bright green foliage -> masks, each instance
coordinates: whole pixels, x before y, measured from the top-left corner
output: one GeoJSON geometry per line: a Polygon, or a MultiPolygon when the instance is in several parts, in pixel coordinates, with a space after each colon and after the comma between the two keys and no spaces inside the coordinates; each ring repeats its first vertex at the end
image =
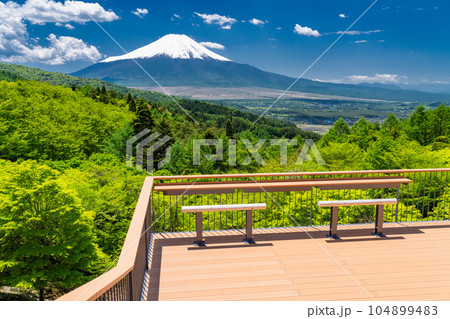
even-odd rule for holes
{"type": "Polygon", "coordinates": [[[77,195],[81,200],[81,206],[87,211],[93,211],[94,233],[98,244],[107,255],[113,257],[118,257],[124,241],[128,228],[143,181],[144,175],[137,175],[134,171],[127,169],[115,156],[100,154],[94,154],[89,161],[84,162],[76,169],[68,169],[61,175],[60,180],[67,188],[75,191],[77,195]]]}
{"type": "Polygon", "coordinates": [[[85,97],[79,92],[74,92],[69,88],[57,87],[36,82],[20,82],[0,82],[0,156],[4,159],[15,160],[19,159],[56,160],[63,160],[75,157],[83,158],[95,152],[99,151],[109,138],[111,133],[124,126],[132,120],[132,114],[122,108],[93,101],[92,99],[85,97]]]}
{"type": "Polygon", "coordinates": [[[103,149],[104,152],[110,154],[115,155],[117,159],[124,160],[126,155],[126,144],[127,140],[133,136],[134,132],[133,128],[129,123],[112,133],[110,139],[106,143],[105,147],[103,149]]]}
{"type": "Polygon", "coordinates": [[[65,289],[75,287],[88,279],[101,253],[94,242],[95,238],[93,232],[93,213],[83,210],[76,196],[64,188],[58,181],[59,173],[47,166],[38,164],[34,162],[25,162],[19,165],[1,161],[0,166],[0,173],[2,177],[2,183],[0,187],[0,276],[1,284],[16,285],[20,284],[39,290],[41,300],[45,288],[51,286],[65,289]]]}

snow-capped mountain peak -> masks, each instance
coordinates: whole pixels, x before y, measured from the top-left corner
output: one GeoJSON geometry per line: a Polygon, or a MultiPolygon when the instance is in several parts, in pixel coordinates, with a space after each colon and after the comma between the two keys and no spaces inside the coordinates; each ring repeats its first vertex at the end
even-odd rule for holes
{"type": "Polygon", "coordinates": [[[189,37],[182,34],[168,34],[158,40],[140,48],[126,54],[119,56],[115,56],[109,57],[100,62],[111,62],[119,60],[136,59],[142,59],[163,56],[175,59],[212,59],[222,61],[230,61],[230,60],[211,51],[189,37]]]}

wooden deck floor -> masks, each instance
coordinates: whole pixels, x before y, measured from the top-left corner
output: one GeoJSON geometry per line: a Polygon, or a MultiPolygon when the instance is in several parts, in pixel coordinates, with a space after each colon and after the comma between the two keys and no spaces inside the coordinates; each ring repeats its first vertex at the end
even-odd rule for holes
{"type": "Polygon", "coordinates": [[[147,300],[428,300],[450,300],[450,222],[434,222],[385,224],[385,238],[378,238],[370,235],[373,225],[338,226],[339,240],[330,240],[325,237],[327,227],[264,229],[254,231],[256,244],[250,245],[242,243],[243,234],[238,231],[205,232],[207,247],[193,247],[194,233],[155,234],[152,248],[150,277],[147,300]]]}

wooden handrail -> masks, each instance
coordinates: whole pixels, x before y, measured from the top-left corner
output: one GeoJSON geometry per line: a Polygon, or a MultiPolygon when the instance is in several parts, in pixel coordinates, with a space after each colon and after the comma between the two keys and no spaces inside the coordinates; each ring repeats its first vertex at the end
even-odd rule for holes
{"type": "Polygon", "coordinates": [[[198,175],[187,175],[165,176],[154,176],[153,178],[156,180],[175,180],[198,179],[207,179],[216,178],[218,179],[231,178],[264,177],[271,177],[294,176],[308,176],[315,175],[313,176],[328,175],[345,175],[368,174],[394,174],[428,172],[446,172],[450,171],[450,168],[432,168],[430,169],[407,169],[385,170],[365,170],[343,171],[302,172],[267,173],[236,174],[220,174],[198,175]]]}
{"type": "Polygon", "coordinates": [[[218,189],[219,191],[227,189],[243,189],[255,187],[262,188],[269,188],[274,186],[287,188],[297,186],[309,186],[313,187],[343,185],[361,185],[366,184],[370,185],[385,184],[406,184],[412,182],[411,180],[403,177],[399,177],[395,178],[389,178],[385,179],[379,178],[373,179],[369,178],[357,179],[343,179],[307,180],[282,180],[274,182],[259,181],[248,183],[242,183],[238,181],[233,183],[224,183],[218,182],[214,184],[202,184],[200,183],[191,185],[172,183],[160,184],[154,187],[154,191],[175,190],[179,190],[183,191],[188,189],[191,190],[203,189],[211,190],[218,189]]]}
{"type": "Polygon", "coordinates": [[[131,221],[123,247],[116,266],[100,276],[57,299],[59,301],[87,301],[96,299],[121,280],[134,269],[139,245],[140,238],[143,235],[142,230],[147,216],[150,212],[150,198],[153,186],[154,177],[146,177],[131,221]]]}

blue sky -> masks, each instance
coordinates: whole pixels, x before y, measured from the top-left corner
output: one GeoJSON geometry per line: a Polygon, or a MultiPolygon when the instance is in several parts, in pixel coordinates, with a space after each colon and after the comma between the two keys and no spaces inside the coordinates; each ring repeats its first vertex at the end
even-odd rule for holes
{"type": "MultiPolygon", "coordinates": [[[[185,34],[200,42],[214,42],[225,48],[212,50],[236,62],[250,64],[265,70],[297,77],[339,36],[338,32],[346,29],[375,0],[363,1],[326,0],[306,1],[162,1],[109,1],[66,3],[50,0],[29,0],[6,3],[0,1],[0,61],[13,62],[61,72],[73,72],[107,56],[120,55],[124,53],[92,19],[94,19],[126,49],[130,51],[154,41],[166,34],[173,33],[185,34]]],[[[380,0],[352,28],[350,34],[344,35],[326,55],[306,74],[305,78],[347,83],[376,82],[391,84],[450,84],[450,24],[448,20],[450,5],[447,0],[380,0]]]]}

